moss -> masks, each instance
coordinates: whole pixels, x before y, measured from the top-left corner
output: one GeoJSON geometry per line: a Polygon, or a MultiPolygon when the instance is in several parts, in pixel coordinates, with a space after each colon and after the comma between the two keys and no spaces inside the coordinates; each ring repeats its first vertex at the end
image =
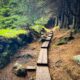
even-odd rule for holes
{"type": "Polygon", "coordinates": [[[45,27],[45,26],[37,24],[33,26],[30,27],[33,29],[39,33],[40,33],[40,31],[44,28],[46,31],[47,32],[51,31],[50,30],[46,28],[45,27]]]}
{"type": "Polygon", "coordinates": [[[26,30],[22,30],[12,29],[0,29],[0,36],[2,36],[8,38],[12,38],[16,37],[20,34],[27,34],[27,31],[26,30]]]}

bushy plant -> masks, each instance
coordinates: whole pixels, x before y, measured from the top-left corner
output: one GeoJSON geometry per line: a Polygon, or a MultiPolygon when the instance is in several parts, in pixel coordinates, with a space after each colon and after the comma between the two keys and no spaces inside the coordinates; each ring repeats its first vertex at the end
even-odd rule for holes
{"type": "Polygon", "coordinates": [[[4,16],[5,17],[11,16],[10,15],[10,13],[11,9],[9,8],[3,7],[5,8],[1,8],[0,11],[0,15],[4,16]]]}

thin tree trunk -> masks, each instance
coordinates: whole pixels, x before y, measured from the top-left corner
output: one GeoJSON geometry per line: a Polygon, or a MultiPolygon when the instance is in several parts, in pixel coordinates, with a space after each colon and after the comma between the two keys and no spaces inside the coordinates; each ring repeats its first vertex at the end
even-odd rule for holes
{"type": "Polygon", "coordinates": [[[55,22],[55,26],[58,26],[58,17],[56,17],[55,22]]]}

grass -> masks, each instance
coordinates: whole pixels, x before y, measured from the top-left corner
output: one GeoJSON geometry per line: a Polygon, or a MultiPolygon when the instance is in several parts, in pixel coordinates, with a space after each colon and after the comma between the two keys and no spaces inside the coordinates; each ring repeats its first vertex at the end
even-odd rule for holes
{"type": "Polygon", "coordinates": [[[2,36],[6,38],[12,38],[16,37],[20,34],[27,34],[27,31],[26,30],[22,30],[18,29],[20,30],[14,29],[0,29],[0,36],[2,36]]]}

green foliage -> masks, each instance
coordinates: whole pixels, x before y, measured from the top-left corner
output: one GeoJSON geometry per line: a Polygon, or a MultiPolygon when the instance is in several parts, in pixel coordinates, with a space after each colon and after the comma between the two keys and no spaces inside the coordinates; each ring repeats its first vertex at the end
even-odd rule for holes
{"type": "Polygon", "coordinates": [[[15,16],[6,17],[0,16],[0,29],[7,28],[17,28],[21,29],[22,27],[25,28],[22,26],[27,26],[25,25],[30,24],[30,22],[28,18],[24,16],[13,15],[15,16]]]}
{"type": "Polygon", "coordinates": [[[10,61],[10,57],[14,54],[17,49],[22,46],[26,43],[32,42],[34,36],[33,35],[37,36],[36,35],[40,36],[39,35],[40,31],[44,28],[46,31],[50,31],[43,26],[43,25],[47,23],[48,17],[43,17],[42,16],[44,15],[42,14],[46,11],[42,8],[41,7],[43,6],[44,2],[43,0],[0,0],[0,37],[1,35],[0,42],[0,50],[1,50],[0,54],[1,52],[0,57],[0,68],[4,66],[10,61]],[[30,27],[33,29],[35,29],[29,33],[28,34],[27,30],[22,30],[26,27],[28,26],[26,25],[33,25],[35,22],[35,25],[30,27]],[[6,44],[5,46],[2,44],[6,44]],[[40,19],[40,17],[42,17],[42,18],[40,19]]]}
{"type": "Polygon", "coordinates": [[[34,24],[41,24],[42,25],[47,24],[47,23],[49,19],[49,17],[47,16],[43,16],[45,17],[42,17],[34,22],[36,23],[34,24]]]}
{"type": "Polygon", "coordinates": [[[42,17],[43,15],[43,12],[46,11],[42,9],[44,8],[41,8],[43,5],[45,1],[41,0],[1,0],[0,3],[0,28],[8,28],[6,27],[11,28],[20,28],[25,25],[28,24],[34,24],[34,23],[38,24],[42,24],[42,25],[47,23],[48,17],[42,17]],[[43,18],[39,19],[41,17],[43,18]],[[13,19],[14,17],[15,19],[16,20],[13,19]]]}
{"type": "Polygon", "coordinates": [[[6,17],[0,16],[0,29],[7,28],[11,28],[13,23],[16,21],[17,21],[18,17],[19,16],[14,16],[6,17]]]}
{"type": "Polygon", "coordinates": [[[26,30],[22,30],[12,29],[1,29],[0,32],[0,36],[2,36],[6,38],[14,38],[18,36],[20,34],[27,34],[27,31],[26,30]]]}
{"type": "Polygon", "coordinates": [[[17,28],[25,28],[22,26],[28,26],[26,25],[31,23],[30,22],[28,18],[24,16],[20,16],[22,17],[18,16],[17,21],[15,21],[12,25],[12,27],[17,28]]]}
{"type": "Polygon", "coordinates": [[[45,27],[41,25],[33,25],[35,26],[31,26],[31,28],[38,32],[40,32],[42,29],[43,28],[45,27]]]}
{"type": "Polygon", "coordinates": [[[0,11],[0,15],[4,16],[5,17],[11,16],[10,15],[10,10],[12,9],[5,7],[3,8],[1,8],[0,11]]]}
{"type": "Polygon", "coordinates": [[[38,32],[39,34],[43,28],[46,32],[47,32],[51,31],[50,30],[46,28],[45,27],[45,26],[37,24],[33,25],[35,26],[31,26],[31,30],[32,29],[38,32]]]}

